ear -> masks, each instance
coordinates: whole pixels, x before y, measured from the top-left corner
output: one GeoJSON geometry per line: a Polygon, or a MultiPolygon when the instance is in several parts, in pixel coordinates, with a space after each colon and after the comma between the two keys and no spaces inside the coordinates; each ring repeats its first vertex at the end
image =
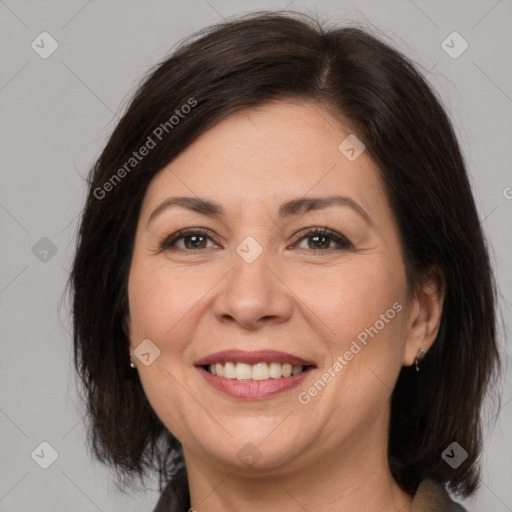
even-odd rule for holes
{"type": "Polygon", "coordinates": [[[433,344],[439,331],[445,296],[446,282],[445,277],[441,269],[436,266],[430,269],[424,276],[416,289],[408,311],[409,316],[408,321],[406,346],[404,351],[403,366],[410,366],[414,363],[421,348],[426,354],[433,344]]]}

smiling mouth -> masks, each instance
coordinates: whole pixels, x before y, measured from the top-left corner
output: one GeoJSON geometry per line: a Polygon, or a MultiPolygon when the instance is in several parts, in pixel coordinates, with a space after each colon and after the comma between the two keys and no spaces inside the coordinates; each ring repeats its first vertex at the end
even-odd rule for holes
{"type": "Polygon", "coordinates": [[[278,362],[260,362],[252,365],[246,363],[226,361],[228,362],[205,365],[201,367],[212,375],[226,379],[241,381],[263,381],[267,380],[294,377],[307,371],[314,367],[310,365],[305,366],[301,365],[293,365],[289,363],[282,364],[278,362]]]}

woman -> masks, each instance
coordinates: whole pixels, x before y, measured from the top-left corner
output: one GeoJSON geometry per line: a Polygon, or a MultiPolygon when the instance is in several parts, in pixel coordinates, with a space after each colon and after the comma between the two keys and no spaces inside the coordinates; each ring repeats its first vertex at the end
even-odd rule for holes
{"type": "Polygon", "coordinates": [[[450,123],[438,99],[412,65],[394,49],[361,30],[350,28],[323,29],[302,14],[258,13],[209,28],[181,46],[151,73],[140,87],[93,169],[72,272],[75,363],[84,385],[93,455],[116,469],[124,488],[156,469],[162,494],[155,511],[280,510],[327,510],[432,511],[465,510],[450,499],[445,487],[462,496],[470,496],[479,484],[480,407],[499,366],[495,327],[495,288],[486,247],[461,153],[450,123]]]}

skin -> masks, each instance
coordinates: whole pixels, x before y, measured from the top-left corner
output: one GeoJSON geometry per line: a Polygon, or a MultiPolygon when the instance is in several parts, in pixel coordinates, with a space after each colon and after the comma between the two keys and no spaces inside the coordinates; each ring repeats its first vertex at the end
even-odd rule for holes
{"type": "Polygon", "coordinates": [[[270,103],[229,116],[201,136],[150,182],[141,208],[128,287],[130,315],[125,319],[131,355],[143,339],[150,339],[161,353],[148,367],[134,357],[147,398],[163,423],[182,443],[188,473],[192,506],[200,512],[227,510],[398,511],[409,511],[413,498],[401,490],[392,477],[387,462],[387,439],[391,394],[402,365],[412,366],[420,348],[427,352],[438,332],[444,294],[442,287],[426,281],[409,297],[398,229],[375,167],[366,150],[352,163],[337,148],[350,132],[349,125],[331,116],[322,105],[289,100],[270,103]],[[233,348],[247,350],[276,349],[316,362],[317,367],[300,386],[263,400],[240,400],[224,395],[207,384],[193,362],[214,352],[233,348]],[[297,394],[310,388],[365,329],[374,325],[397,302],[403,307],[344,367],[307,405],[299,402],[297,394]],[[349,207],[331,206],[280,220],[277,215],[280,204],[293,198],[330,196],[336,193],[353,199],[368,213],[371,225],[349,207]],[[152,211],[170,196],[197,196],[218,202],[227,210],[223,218],[209,217],[177,206],[166,209],[147,223],[152,211]],[[341,249],[333,239],[322,240],[318,249],[310,237],[293,238],[302,229],[326,227],[346,237],[353,247],[341,249]],[[200,227],[208,229],[212,237],[200,238],[197,250],[189,239],[178,240],[173,248],[161,249],[161,243],[177,230],[200,227]],[[264,249],[261,255],[250,264],[238,255],[236,247],[249,235],[264,249]],[[257,449],[260,457],[252,466],[239,457],[251,442],[257,449]]]}

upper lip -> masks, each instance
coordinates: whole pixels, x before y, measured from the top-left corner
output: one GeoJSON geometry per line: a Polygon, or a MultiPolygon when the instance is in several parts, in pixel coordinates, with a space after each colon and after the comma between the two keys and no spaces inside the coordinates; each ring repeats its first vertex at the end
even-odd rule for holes
{"type": "Polygon", "coordinates": [[[262,362],[277,362],[283,364],[289,363],[295,366],[314,366],[314,363],[284,352],[272,350],[246,351],[237,350],[226,350],[214,353],[200,359],[195,362],[195,366],[203,366],[218,363],[232,362],[239,363],[237,362],[253,365],[262,362]]]}

